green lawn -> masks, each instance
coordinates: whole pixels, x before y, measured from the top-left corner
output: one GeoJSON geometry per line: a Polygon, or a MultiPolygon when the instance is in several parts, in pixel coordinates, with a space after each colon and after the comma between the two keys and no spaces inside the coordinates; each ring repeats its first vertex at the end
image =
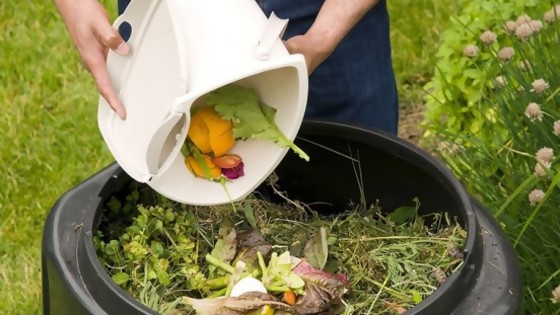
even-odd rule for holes
{"type": "Polygon", "coordinates": [[[51,1],[1,1],[0,6],[0,81],[2,85],[0,92],[1,107],[0,118],[0,168],[5,172],[0,183],[0,293],[0,314],[39,314],[41,309],[40,262],[40,245],[43,222],[48,211],[59,196],[97,170],[111,161],[111,156],[105,148],[96,125],[96,94],[93,83],[82,69],[65,29],[51,1]]]}
{"type": "MultiPolygon", "coordinates": [[[[90,76],[82,68],[62,22],[51,1],[0,1],[0,134],[0,168],[5,172],[0,183],[0,306],[0,314],[41,314],[40,257],[41,233],[46,214],[60,195],[113,160],[98,133],[96,118],[97,94],[90,76]]],[[[431,75],[436,41],[447,20],[451,9],[457,8],[455,1],[399,0],[390,3],[393,23],[393,42],[395,66],[400,83],[424,83],[431,75]]],[[[419,87],[406,88],[402,84],[401,97],[404,102],[417,103],[419,87]]],[[[114,1],[102,1],[110,4],[114,18],[114,1]]]]}

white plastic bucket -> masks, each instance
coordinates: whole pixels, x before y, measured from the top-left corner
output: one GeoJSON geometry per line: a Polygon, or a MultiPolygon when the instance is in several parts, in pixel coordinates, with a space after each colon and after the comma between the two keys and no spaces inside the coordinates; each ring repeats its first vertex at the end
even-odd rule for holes
{"type": "Polygon", "coordinates": [[[185,140],[190,123],[190,108],[207,93],[230,83],[234,83],[254,88],[265,103],[277,109],[276,124],[289,140],[294,140],[303,119],[308,89],[308,75],[303,55],[289,55],[280,38],[287,21],[273,17],[267,18],[254,0],[134,0],[113,25],[118,28],[124,23],[130,24],[132,31],[128,43],[132,50],[126,57],[110,52],[106,63],[115,89],[126,107],[127,118],[124,122],[112,111],[104,98],[100,96],[98,115],[99,128],[108,147],[119,164],[135,181],[144,182],[163,195],[178,202],[195,205],[216,205],[241,199],[250,193],[269,176],[288,151],[271,142],[254,140],[239,141],[230,152],[243,157],[245,175],[226,184],[227,191],[218,183],[195,177],[186,167],[180,148],[185,140]]]}

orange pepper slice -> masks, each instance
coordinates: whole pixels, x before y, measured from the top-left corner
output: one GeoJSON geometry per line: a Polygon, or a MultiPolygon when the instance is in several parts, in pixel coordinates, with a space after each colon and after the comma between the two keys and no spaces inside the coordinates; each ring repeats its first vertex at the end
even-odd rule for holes
{"type": "Polygon", "coordinates": [[[185,163],[188,169],[197,176],[208,179],[216,179],[222,174],[221,169],[215,165],[212,161],[211,157],[207,155],[201,155],[207,167],[210,171],[210,178],[208,178],[207,174],[205,173],[203,168],[193,156],[189,156],[185,158],[185,163]]]}
{"type": "Polygon", "coordinates": [[[233,135],[233,125],[231,121],[223,119],[220,116],[211,106],[203,106],[194,112],[191,118],[191,126],[189,129],[188,136],[199,149],[203,153],[212,153],[216,156],[220,156],[225,154],[234,146],[235,142],[233,135]]]}
{"type": "Polygon", "coordinates": [[[199,150],[203,153],[211,153],[212,149],[210,145],[208,133],[209,133],[208,127],[202,116],[197,112],[191,116],[190,128],[187,135],[199,150]]]}

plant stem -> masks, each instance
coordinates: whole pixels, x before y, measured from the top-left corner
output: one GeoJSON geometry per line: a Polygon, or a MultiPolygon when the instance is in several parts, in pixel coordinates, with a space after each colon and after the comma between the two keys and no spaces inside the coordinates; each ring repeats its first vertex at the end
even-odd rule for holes
{"type": "Polygon", "coordinates": [[[387,287],[383,284],[368,277],[364,277],[368,280],[377,286],[381,289],[383,289],[390,294],[399,299],[402,301],[409,301],[410,299],[407,295],[403,294],[400,292],[391,288],[387,287]]]}
{"type": "Polygon", "coordinates": [[[223,288],[217,291],[212,292],[212,294],[207,297],[209,298],[213,298],[225,296],[227,289],[228,288],[223,288]]]}
{"type": "Polygon", "coordinates": [[[224,288],[227,286],[231,277],[230,275],[227,275],[225,276],[213,279],[207,280],[206,284],[210,287],[211,290],[214,290],[224,288]]]}
{"type": "Polygon", "coordinates": [[[226,289],[225,296],[230,296],[232,290],[234,285],[240,280],[243,274],[243,271],[246,265],[243,261],[238,261],[235,266],[234,268],[234,272],[233,272],[226,289]]]}
{"type": "Polygon", "coordinates": [[[268,271],[261,252],[257,250],[257,254],[260,267],[262,270],[262,280],[263,282],[267,281],[268,271]]]}
{"type": "Polygon", "coordinates": [[[214,257],[210,254],[207,254],[205,257],[208,262],[213,265],[231,274],[234,272],[234,268],[230,265],[229,265],[218,259],[214,257]]]}
{"type": "Polygon", "coordinates": [[[290,290],[290,288],[286,287],[272,285],[270,286],[266,286],[266,288],[268,291],[277,292],[286,292],[290,290]]]}

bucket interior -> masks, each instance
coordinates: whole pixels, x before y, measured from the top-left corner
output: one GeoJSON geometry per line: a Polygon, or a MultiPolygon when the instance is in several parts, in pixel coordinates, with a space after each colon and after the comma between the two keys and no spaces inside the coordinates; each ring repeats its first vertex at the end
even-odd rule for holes
{"type": "MultiPolygon", "coordinates": [[[[251,139],[244,141],[238,141],[228,153],[239,155],[243,159],[245,175],[228,183],[229,196],[222,186],[202,178],[198,178],[185,167],[183,154],[179,153],[174,157],[169,156],[176,145],[175,139],[183,122],[179,122],[169,135],[160,155],[160,165],[169,158],[174,158],[164,172],[153,178],[150,185],[161,194],[181,203],[201,205],[228,203],[231,199],[238,200],[246,196],[258,186],[274,169],[283,157],[287,150],[267,139],[251,139]]],[[[305,109],[305,100],[301,99],[300,73],[294,66],[284,66],[257,73],[229,83],[253,89],[257,94],[260,100],[276,110],[274,121],[280,131],[289,139],[294,139],[299,128],[305,109]]],[[[206,105],[207,92],[193,100],[191,108],[191,115],[198,107],[206,105]]]]}
{"type": "MultiPolygon", "coordinates": [[[[470,204],[455,180],[449,172],[430,158],[427,154],[411,146],[396,142],[381,133],[374,135],[370,133],[364,133],[358,128],[334,128],[330,126],[307,124],[301,130],[301,135],[296,143],[310,156],[310,162],[305,162],[293,154],[287,154],[275,172],[278,176],[278,185],[287,192],[290,198],[310,204],[314,204],[314,208],[322,212],[334,213],[350,209],[349,206],[365,202],[367,207],[377,203],[384,212],[391,212],[402,206],[415,206],[414,197],[420,201],[419,214],[424,215],[447,212],[452,217],[456,217],[459,223],[464,227],[469,225],[470,204]]],[[[266,186],[260,188],[266,191],[266,186]]]]}

